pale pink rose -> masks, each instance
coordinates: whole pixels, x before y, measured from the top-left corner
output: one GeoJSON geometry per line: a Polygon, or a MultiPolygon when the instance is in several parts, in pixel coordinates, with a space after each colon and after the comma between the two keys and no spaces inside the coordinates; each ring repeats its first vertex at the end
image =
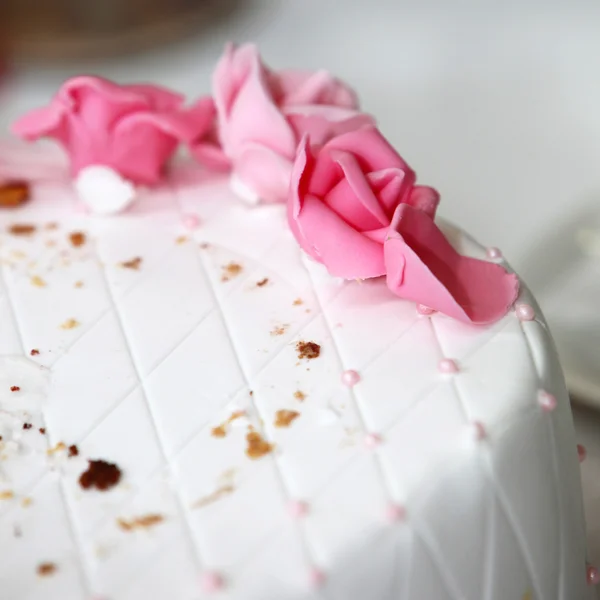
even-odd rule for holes
{"type": "Polygon", "coordinates": [[[13,132],[29,141],[43,137],[55,138],[69,155],[73,177],[87,166],[107,166],[134,183],[153,184],[160,179],[164,166],[175,150],[179,141],[203,134],[211,127],[212,107],[209,100],[203,99],[191,110],[183,109],[183,97],[161,87],[150,85],[119,85],[98,77],[84,76],[67,80],[48,106],[31,111],[13,124],[13,132]]]}
{"type": "Polygon", "coordinates": [[[313,143],[324,143],[330,138],[373,122],[371,117],[359,112],[356,96],[350,88],[324,71],[310,72],[285,70],[273,71],[263,64],[255,45],[238,46],[228,45],[214,72],[212,87],[216,119],[214,127],[208,135],[197,138],[190,143],[192,154],[201,162],[215,168],[230,168],[235,176],[250,190],[266,202],[286,201],[291,172],[299,140],[308,133],[313,143]]]}
{"type": "Polygon", "coordinates": [[[293,233],[304,251],[317,261],[324,264],[332,275],[348,279],[378,277],[386,274],[383,246],[396,208],[403,203],[413,205],[432,219],[440,197],[434,189],[415,185],[416,175],[374,126],[368,126],[333,138],[321,147],[309,145],[308,138],[302,139],[294,166],[288,200],[288,220],[293,233]]]}

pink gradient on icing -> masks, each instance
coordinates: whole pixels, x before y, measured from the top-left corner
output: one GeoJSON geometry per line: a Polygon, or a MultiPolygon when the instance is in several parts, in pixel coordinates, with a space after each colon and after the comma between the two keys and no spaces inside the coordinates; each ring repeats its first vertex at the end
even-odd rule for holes
{"type": "Polygon", "coordinates": [[[581,463],[586,459],[587,455],[587,451],[584,445],[578,444],[577,445],[577,450],[579,462],[581,463]]]}
{"type": "Polygon", "coordinates": [[[543,390],[538,393],[538,402],[542,409],[548,412],[554,411],[557,406],[557,401],[554,395],[553,395],[543,390]]]}
{"type": "Polygon", "coordinates": [[[189,230],[193,230],[197,228],[200,224],[200,219],[197,215],[193,214],[187,214],[182,216],[182,224],[185,228],[189,230]]]}
{"type": "Polygon", "coordinates": [[[47,137],[57,140],[69,155],[72,175],[76,176],[85,166],[102,165],[113,169],[126,179],[138,184],[156,184],[162,176],[164,167],[180,141],[203,134],[211,125],[211,116],[208,101],[199,103],[192,109],[183,108],[183,97],[166,89],[151,85],[118,85],[100,77],[82,76],[66,81],[48,106],[31,111],[15,122],[12,127],[14,134],[29,140],[47,137]]]}
{"type": "Polygon", "coordinates": [[[471,422],[471,429],[473,437],[476,441],[481,441],[487,437],[487,432],[485,427],[482,422],[477,421],[471,422]]]}
{"type": "Polygon", "coordinates": [[[454,360],[448,358],[444,358],[439,361],[438,365],[438,369],[441,373],[446,374],[453,374],[458,372],[459,368],[457,364],[454,360]]]}
{"type": "Polygon", "coordinates": [[[405,520],[406,516],[406,510],[404,506],[394,503],[390,503],[387,508],[385,513],[386,519],[389,523],[393,523],[405,520]]]}
{"type": "Polygon", "coordinates": [[[348,387],[352,387],[356,385],[360,380],[360,376],[358,372],[350,369],[343,372],[341,378],[343,385],[348,387]]]}
{"type": "Polygon", "coordinates": [[[507,272],[501,265],[461,255],[455,250],[429,215],[407,204],[400,204],[396,210],[384,244],[384,258],[388,289],[400,297],[422,303],[458,320],[478,324],[486,324],[496,321],[505,315],[516,299],[519,287],[517,277],[507,272]]]}
{"type": "Polygon", "coordinates": [[[326,580],[326,577],[323,571],[315,567],[310,570],[309,577],[309,583],[312,588],[315,589],[322,587],[326,580]]]}
{"type": "Polygon", "coordinates": [[[190,142],[190,149],[196,159],[211,166],[229,165],[242,183],[266,202],[285,201],[297,144],[304,134],[309,134],[313,143],[322,144],[334,136],[373,123],[373,118],[358,111],[358,98],[348,86],[324,71],[311,72],[289,70],[273,71],[264,64],[255,45],[247,44],[238,47],[228,44],[214,71],[212,81],[215,121],[212,128],[190,142]]]}
{"type": "Polygon", "coordinates": [[[526,304],[519,304],[515,307],[515,311],[519,320],[524,321],[531,321],[535,319],[535,310],[530,305],[526,304]]]}
{"type": "Polygon", "coordinates": [[[291,500],[288,505],[288,512],[294,519],[298,519],[304,517],[308,514],[309,510],[308,504],[305,502],[297,500],[291,500]]]}
{"type": "Polygon", "coordinates": [[[416,309],[418,314],[425,316],[429,316],[437,312],[433,309],[423,304],[417,304],[417,305],[416,309]]]}
{"type": "Polygon", "coordinates": [[[382,441],[382,439],[380,435],[376,433],[367,433],[364,438],[364,443],[367,448],[373,449],[380,445],[382,441]]]}
{"type": "Polygon", "coordinates": [[[500,259],[503,257],[502,253],[500,249],[495,247],[490,247],[486,249],[486,254],[489,259],[500,259]]]}
{"type": "Polygon", "coordinates": [[[597,585],[600,581],[600,571],[595,567],[588,564],[586,572],[587,581],[589,585],[597,585]]]}
{"type": "Polygon", "coordinates": [[[212,593],[216,592],[220,590],[224,587],[224,581],[221,575],[214,571],[207,571],[202,574],[200,580],[200,584],[203,591],[207,593],[212,593]]]}

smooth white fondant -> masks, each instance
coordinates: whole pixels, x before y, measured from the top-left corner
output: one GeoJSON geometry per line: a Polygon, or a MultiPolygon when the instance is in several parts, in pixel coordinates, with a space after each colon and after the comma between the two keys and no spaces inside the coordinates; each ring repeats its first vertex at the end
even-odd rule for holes
{"type": "Polygon", "coordinates": [[[242,181],[236,173],[232,173],[230,177],[230,187],[232,192],[239,198],[251,206],[255,206],[259,204],[261,200],[260,196],[242,181]]]}
{"type": "Polygon", "coordinates": [[[74,182],[74,186],[80,199],[92,213],[103,215],[115,214],[123,211],[135,201],[136,195],[136,189],[133,183],[125,179],[117,172],[109,167],[101,165],[93,165],[81,169],[74,182]]]}
{"type": "MultiPolygon", "coordinates": [[[[351,600],[523,600],[589,599],[578,461],[567,394],[555,351],[537,306],[525,290],[519,302],[534,306],[537,320],[521,322],[513,312],[491,327],[467,326],[438,314],[419,316],[415,304],[393,297],[383,281],[343,282],[331,279],[320,265],[303,259],[287,227],[284,206],[246,207],[229,192],[227,182],[181,166],[165,188],[149,192],[129,212],[108,221],[74,213],[68,185],[36,185],[32,203],[1,215],[0,352],[3,356],[1,382],[20,384],[23,407],[3,388],[0,400],[15,429],[25,418],[34,426],[20,437],[30,453],[10,455],[1,463],[5,479],[0,490],[10,490],[15,496],[0,500],[0,584],[3,598],[86,600],[96,595],[116,600],[194,600],[215,597],[200,583],[216,572],[224,584],[216,597],[225,600],[351,600]],[[77,481],[89,457],[116,462],[123,470],[123,483],[108,492],[82,491],[77,481]],[[249,424],[276,445],[274,453],[252,461],[245,452],[249,424]],[[160,513],[165,521],[147,530],[123,532],[116,519],[160,513]],[[14,221],[37,223],[40,230],[30,238],[7,235],[5,226],[14,221]],[[321,355],[314,360],[298,359],[295,345],[300,340],[321,344],[321,355]],[[181,214],[198,213],[202,225],[182,238],[181,214]],[[59,442],[79,445],[78,458],[46,454],[59,442]],[[233,421],[222,439],[210,431],[243,409],[245,427],[233,421]],[[288,427],[275,427],[275,413],[283,408],[301,413],[288,427]],[[290,517],[290,501],[301,498],[311,509],[301,520],[290,517]],[[461,370],[450,377],[437,371],[442,357],[455,359],[461,370]],[[556,410],[544,411],[537,402],[540,389],[555,395],[556,410]],[[35,568],[43,561],[57,564],[54,576],[38,578],[35,568]],[[88,242],[80,248],[70,247],[68,233],[84,230],[88,242]],[[30,381],[16,357],[44,368],[30,381]],[[350,368],[361,374],[354,388],[343,385],[341,375],[350,368]],[[486,439],[473,443],[471,423],[482,423],[486,439]],[[363,441],[370,432],[380,436],[380,443],[368,449],[363,441]],[[401,506],[404,519],[389,519],[390,506],[401,506]],[[135,256],[143,259],[137,270],[121,266],[135,256]],[[61,329],[66,319],[77,319],[79,327],[61,329]],[[31,275],[42,277],[46,287],[31,285],[31,275]],[[233,262],[242,267],[234,276],[226,267],[233,262]],[[45,229],[48,221],[58,222],[59,229],[45,229]],[[323,586],[315,591],[314,572],[323,586]]],[[[464,252],[485,258],[485,250],[451,227],[449,237],[464,252]]]]}

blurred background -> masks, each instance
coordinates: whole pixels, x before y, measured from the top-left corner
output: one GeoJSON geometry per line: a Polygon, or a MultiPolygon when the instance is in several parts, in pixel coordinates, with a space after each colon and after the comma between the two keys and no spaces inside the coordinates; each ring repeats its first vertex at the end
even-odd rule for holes
{"type": "Polygon", "coordinates": [[[464,227],[485,245],[498,246],[536,293],[554,329],[575,400],[579,441],[588,447],[588,458],[582,466],[593,560],[600,564],[600,420],[594,409],[600,409],[600,244],[600,6],[597,0],[412,0],[287,0],[15,0],[0,0],[0,127],[4,128],[23,111],[44,104],[67,76],[91,72],[123,82],[148,80],[175,88],[193,97],[208,91],[211,71],[226,41],[257,41],[267,63],[274,67],[327,68],[358,89],[365,109],[376,116],[383,131],[418,172],[421,182],[436,186],[442,193],[441,214],[464,227]]]}

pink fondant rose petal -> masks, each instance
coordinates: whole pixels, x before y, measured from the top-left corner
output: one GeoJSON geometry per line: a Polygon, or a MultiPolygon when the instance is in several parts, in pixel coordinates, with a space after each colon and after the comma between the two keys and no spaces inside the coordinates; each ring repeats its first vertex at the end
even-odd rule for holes
{"type": "Polygon", "coordinates": [[[323,143],[335,136],[373,123],[372,118],[359,112],[355,95],[347,86],[324,71],[313,73],[293,71],[273,71],[264,65],[256,48],[250,44],[239,47],[228,45],[214,72],[212,82],[215,116],[214,125],[189,142],[190,150],[197,160],[211,166],[228,167],[244,187],[267,202],[285,201],[297,146],[302,136],[308,133],[314,143],[323,143]],[[265,156],[276,168],[270,181],[264,165],[265,156]]]}
{"type": "Polygon", "coordinates": [[[517,297],[518,289],[518,279],[514,274],[510,274],[499,265],[461,255],[457,253],[431,218],[424,213],[407,204],[401,204],[396,210],[387,240],[384,245],[388,288],[400,297],[416,301],[459,320],[480,324],[490,323],[504,316],[517,297]]]}

